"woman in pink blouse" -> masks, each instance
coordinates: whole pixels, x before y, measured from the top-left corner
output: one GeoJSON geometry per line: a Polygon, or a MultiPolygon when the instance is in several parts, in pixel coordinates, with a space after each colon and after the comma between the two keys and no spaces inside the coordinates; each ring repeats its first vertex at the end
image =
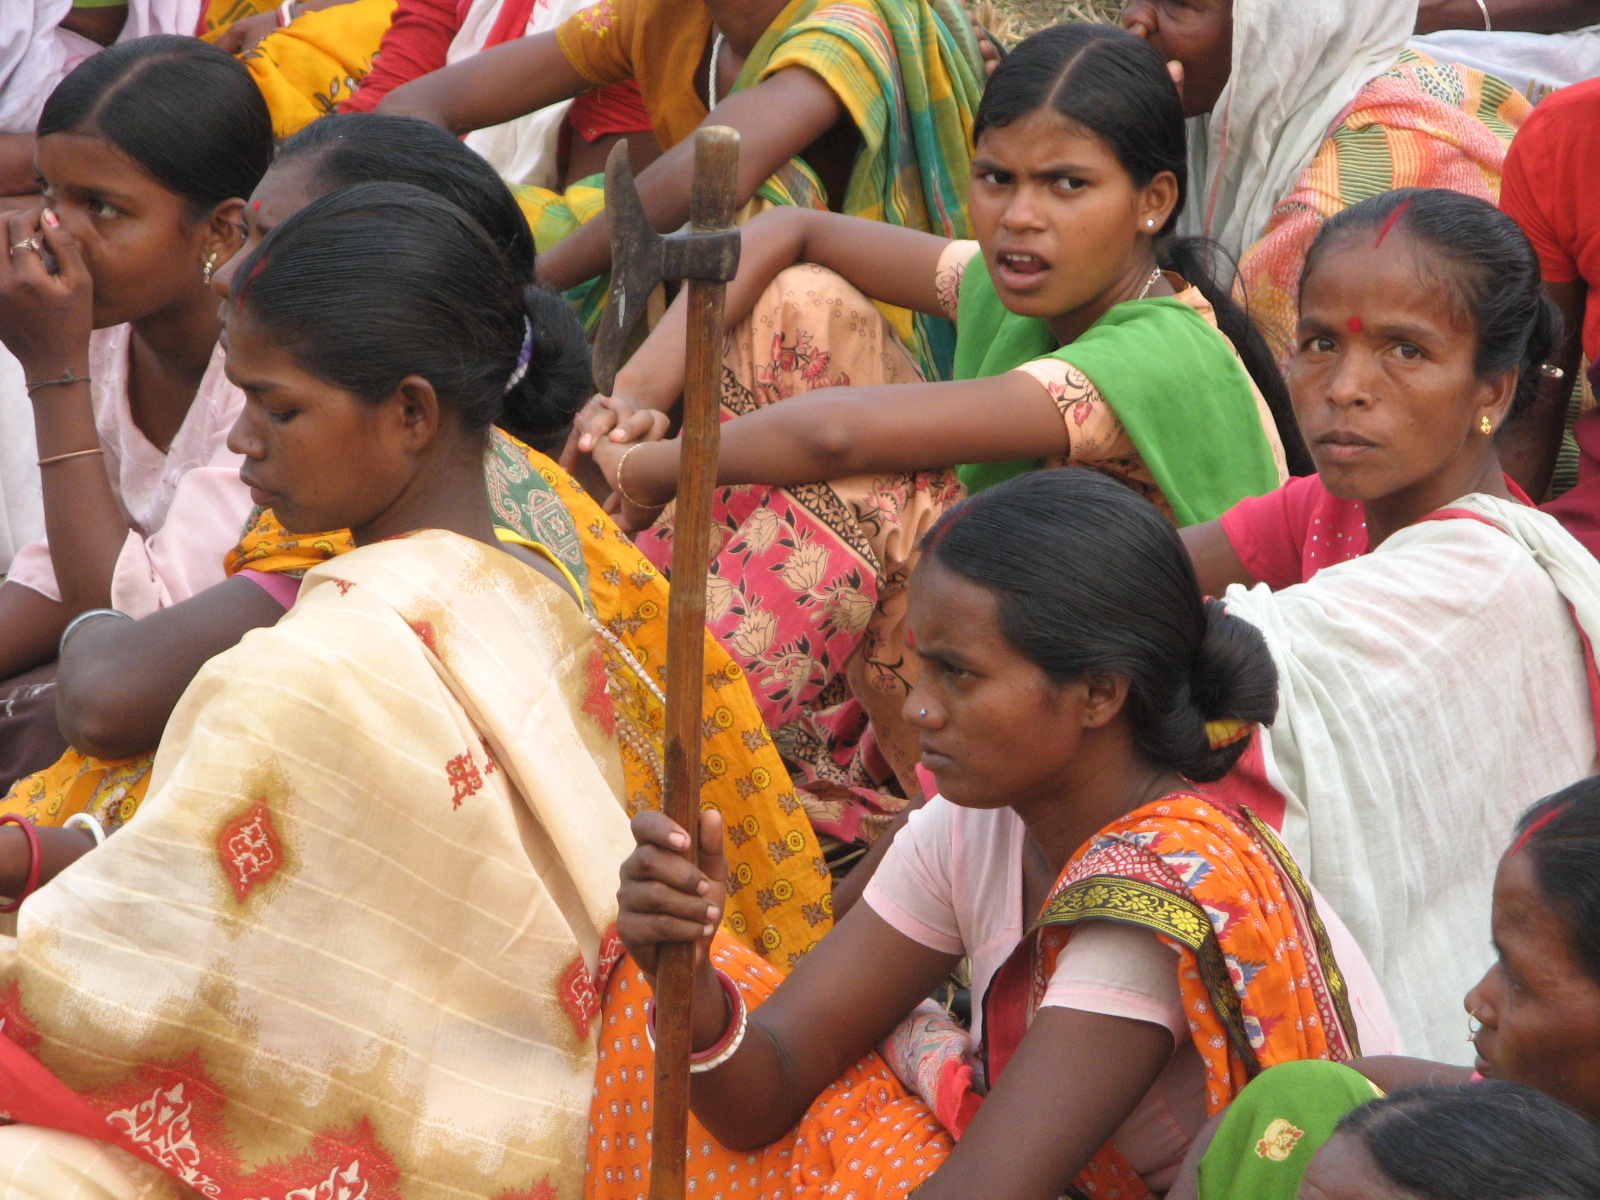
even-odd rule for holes
{"type": "MultiPolygon", "coordinates": [[[[0,690],[53,710],[48,667],[75,617],[108,606],[137,618],[222,580],[222,557],[239,538],[252,504],[224,441],[243,399],[224,377],[217,306],[206,281],[239,248],[242,206],[272,158],[271,122],[264,102],[242,65],[223,52],[187,38],[154,37],[119,45],[85,62],[57,87],[42,112],[35,163],[44,193],[42,209],[6,215],[7,249],[0,257],[0,326],[7,349],[20,361],[32,406],[48,540],[21,548],[0,591],[0,681],[0,690]]],[[[60,742],[25,736],[14,710],[0,725],[0,787],[56,758],[60,742]]]]}

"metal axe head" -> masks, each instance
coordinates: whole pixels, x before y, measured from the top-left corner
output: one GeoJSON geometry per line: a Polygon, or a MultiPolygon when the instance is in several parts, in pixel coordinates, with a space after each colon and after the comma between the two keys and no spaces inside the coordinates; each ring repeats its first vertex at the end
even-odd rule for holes
{"type": "Polygon", "coordinates": [[[610,395],[630,333],[646,312],[648,297],[663,280],[664,239],[652,226],[637,193],[626,141],[620,139],[608,156],[605,177],[605,208],[611,224],[611,280],[608,303],[602,315],[593,356],[593,372],[596,385],[600,393],[610,395]]]}

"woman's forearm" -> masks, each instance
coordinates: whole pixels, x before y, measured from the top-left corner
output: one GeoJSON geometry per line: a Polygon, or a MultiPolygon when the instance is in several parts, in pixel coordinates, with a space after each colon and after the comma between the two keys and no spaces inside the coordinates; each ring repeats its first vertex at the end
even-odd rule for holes
{"type": "MultiPolygon", "coordinates": [[[[97,845],[92,834],[83,828],[36,828],[40,848],[37,886],[42,886],[97,845]]],[[[29,842],[24,832],[13,825],[0,826],[0,895],[14,900],[26,886],[31,864],[31,854],[29,842]]]]}
{"type": "MultiPolygon", "coordinates": [[[[33,406],[42,487],[46,531],[62,605],[68,618],[88,609],[109,605],[114,570],[130,528],[112,492],[98,438],[86,381],[38,389],[33,406]]],[[[30,367],[29,382],[60,377],[60,371],[30,367]]],[[[69,367],[73,374],[88,377],[86,362],[69,367]]]]}
{"type": "MultiPolygon", "coordinates": [[[[1541,33],[1560,33],[1600,23],[1600,0],[1486,0],[1489,23],[1495,31],[1523,31],[1541,33]]],[[[1419,35],[1450,29],[1481,30],[1485,28],[1484,11],[1475,0],[1421,0],[1415,30],[1419,35]]]]}

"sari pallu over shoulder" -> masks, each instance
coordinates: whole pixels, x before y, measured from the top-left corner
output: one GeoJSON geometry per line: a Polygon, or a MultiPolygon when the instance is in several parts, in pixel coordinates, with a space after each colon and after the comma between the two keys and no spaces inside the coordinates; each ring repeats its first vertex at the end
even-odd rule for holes
{"type": "MultiPolygon", "coordinates": [[[[1149,929],[1175,950],[1182,999],[1205,1072],[1207,1113],[1217,1114],[1262,1070],[1277,1063],[1307,1059],[1349,1060],[1360,1053],[1345,983],[1307,884],[1279,840],[1247,809],[1221,804],[1191,793],[1175,793],[1132,812],[1094,837],[1065,867],[1028,934],[993,979],[983,999],[986,1035],[981,1052],[990,1084],[1002,1074],[1025,1034],[1075,925],[1086,920],[1114,920],[1149,929]]],[[[1088,1200],[1117,1196],[1132,1200],[1151,1193],[1114,1145],[1106,1145],[1075,1182],[1075,1194],[1088,1200]]],[[[977,1105],[970,1101],[958,1110],[969,1120],[977,1105]]]]}
{"type": "Polygon", "coordinates": [[[352,551],[309,572],[298,604],[275,628],[256,630],[201,671],[172,716],[140,817],[23,904],[17,938],[0,940],[0,1108],[19,1122],[113,1144],[214,1200],[315,1193],[331,1182],[367,1200],[576,1196],[580,1185],[600,986],[615,956],[615,872],[631,846],[620,798],[624,779],[590,624],[566,589],[507,554],[456,535],[432,530],[352,551]]]}

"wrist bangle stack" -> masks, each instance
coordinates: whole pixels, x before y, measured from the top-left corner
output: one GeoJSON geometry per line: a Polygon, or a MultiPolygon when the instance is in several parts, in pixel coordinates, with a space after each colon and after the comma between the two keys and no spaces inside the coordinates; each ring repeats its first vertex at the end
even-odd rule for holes
{"type": "Polygon", "coordinates": [[[75,617],[65,628],[58,642],[58,657],[65,648],[70,637],[77,631],[80,626],[90,620],[105,617],[113,617],[125,620],[134,620],[130,615],[114,608],[99,608],[87,610],[75,617]]]}
{"type": "Polygon", "coordinates": [[[10,903],[0,905],[0,914],[8,914],[18,912],[23,902],[38,888],[42,857],[39,835],[33,823],[15,814],[6,814],[0,817],[0,826],[7,824],[15,824],[22,830],[28,843],[30,858],[29,867],[24,888],[10,903]]]}
{"type": "MultiPolygon", "coordinates": [[[[748,1027],[748,1009],[734,981],[723,970],[713,969],[732,1014],[728,1025],[722,1036],[711,1046],[690,1056],[690,1074],[701,1074],[716,1069],[733,1057],[742,1043],[748,1027]]],[[[647,1004],[646,1035],[652,1051],[656,1048],[655,1033],[655,1002],[653,997],[647,1004]]]]}

